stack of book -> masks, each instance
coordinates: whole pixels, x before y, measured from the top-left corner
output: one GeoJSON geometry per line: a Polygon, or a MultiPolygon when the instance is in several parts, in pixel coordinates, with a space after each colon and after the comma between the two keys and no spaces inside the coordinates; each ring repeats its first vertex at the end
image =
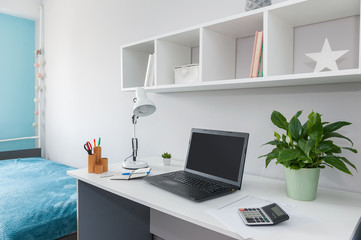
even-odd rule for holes
{"type": "Polygon", "coordinates": [[[250,78],[261,77],[263,76],[263,31],[257,32],[259,31],[256,31],[255,36],[253,51],[252,58],[250,74],[250,78]]]}

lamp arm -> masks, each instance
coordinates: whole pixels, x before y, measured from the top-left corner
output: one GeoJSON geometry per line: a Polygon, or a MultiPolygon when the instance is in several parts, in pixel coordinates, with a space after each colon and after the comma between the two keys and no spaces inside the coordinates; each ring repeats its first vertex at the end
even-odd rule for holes
{"type": "Polygon", "coordinates": [[[133,161],[136,161],[138,148],[138,139],[136,137],[136,125],[138,117],[138,116],[133,115],[132,117],[133,129],[132,147],[132,153],[133,161]]]}

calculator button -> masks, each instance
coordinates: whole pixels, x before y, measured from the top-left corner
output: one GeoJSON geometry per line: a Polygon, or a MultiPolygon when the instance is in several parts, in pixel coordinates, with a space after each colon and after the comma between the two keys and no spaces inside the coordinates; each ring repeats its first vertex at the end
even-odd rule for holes
{"type": "Polygon", "coordinates": [[[244,211],[244,209],[240,209],[240,211],[244,211]]]}
{"type": "Polygon", "coordinates": [[[252,218],[246,218],[247,222],[252,223],[254,223],[256,221],[252,218]]]}

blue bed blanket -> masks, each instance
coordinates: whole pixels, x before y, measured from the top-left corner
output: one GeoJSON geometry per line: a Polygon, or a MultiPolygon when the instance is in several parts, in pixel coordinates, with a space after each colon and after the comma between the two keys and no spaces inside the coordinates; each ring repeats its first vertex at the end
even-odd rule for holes
{"type": "Polygon", "coordinates": [[[74,168],[48,160],[41,158],[25,158],[23,159],[17,159],[0,161],[0,240],[46,240],[55,239],[76,231],[77,226],[76,213],[76,203],[77,199],[76,186],[76,180],[65,173],[74,168]]]}

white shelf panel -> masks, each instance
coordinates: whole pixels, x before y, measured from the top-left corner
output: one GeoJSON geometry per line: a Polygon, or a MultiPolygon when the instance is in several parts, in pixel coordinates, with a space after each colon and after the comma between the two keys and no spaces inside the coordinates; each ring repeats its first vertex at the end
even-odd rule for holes
{"type": "Polygon", "coordinates": [[[234,19],[219,23],[207,26],[205,28],[224,35],[235,38],[241,38],[248,37],[254,35],[255,31],[262,31],[263,27],[263,12],[260,12],[260,13],[247,16],[240,18],[234,19]]]}
{"type": "MultiPolygon", "coordinates": [[[[344,83],[361,82],[361,73],[359,69],[353,69],[351,70],[346,70],[315,73],[309,73],[285,75],[268,77],[252,78],[225,80],[202,83],[186,84],[175,84],[152,87],[146,87],[147,92],[159,93],[166,92],[179,92],[194,91],[217,90],[252,88],[276,87],[287,86],[293,86],[314,85],[327,84],[344,83]]],[[[129,88],[124,91],[135,91],[135,88],[129,88]]]]}
{"type": "Polygon", "coordinates": [[[185,46],[190,47],[199,47],[199,40],[200,38],[199,33],[199,29],[196,29],[188,31],[179,33],[165,37],[159,39],[161,40],[176,44],[185,46]]]}
{"type": "Polygon", "coordinates": [[[352,16],[360,14],[360,0],[309,0],[289,5],[281,8],[277,8],[269,10],[272,13],[276,15],[284,21],[291,25],[295,27],[300,26],[331,20],[341,18],[352,16]]]}

